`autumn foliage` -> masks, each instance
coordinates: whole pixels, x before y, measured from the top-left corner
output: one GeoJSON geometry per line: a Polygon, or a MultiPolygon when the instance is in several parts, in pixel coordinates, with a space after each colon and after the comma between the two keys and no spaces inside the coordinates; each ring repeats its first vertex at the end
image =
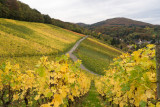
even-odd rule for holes
{"type": "Polygon", "coordinates": [[[19,106],[23,105],[30,106],[43,106],[41,107],[52,106],[57,107],[61,105],[69,105],[68,101],[72,101],[73,102],[75,98],[80,97],[87,93],[90,87],[90,79],[82,72],[79,70],[80,62],[78,61],[74,63],[73,63],[69,61],[67,56],[62,56],[55,61],[49,62],[47,58],[48,57],[42,57],[36,66],[37,66],[34,70],[20,71],[19,65],[18,64],[14,65],[11,65],[10,62],[7,62],[2,65],[0,69],[0,105],[3,106],[19,106]]]}
{"type": "Polygon", "coordinates": [[[140,49],[136,51],[131,54],[126,53],[115,59],[114,58],[114,63],[112,64],[110,69],[106,71],[106,75],[96,80],[96,84],[97,90],[101,95],[105,97],[108,102],[113,105],[119,105],[120,107],[129,106],[140,106],[142,107],[158,105],[156,106],[159,107],[160,102],[156,104],[157,100],[156,95],[156,87],[157,89],[156,82],[156,70],[155,51],[155,46],[153,45],[148,45],[147,48],[140,49]]]}

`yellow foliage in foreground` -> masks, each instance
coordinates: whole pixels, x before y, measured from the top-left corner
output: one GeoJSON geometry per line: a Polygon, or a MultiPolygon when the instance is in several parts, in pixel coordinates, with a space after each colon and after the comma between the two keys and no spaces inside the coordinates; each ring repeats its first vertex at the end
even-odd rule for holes
{"type": "MultiPolygon", "coordinates": [[[[126,53],[115,59],[114,58],[114,62],[111,66],[110,69],[106,71],[106,75],[97,79],[95,83],[97,88],[97,90],[101,95],[106,97],[106,100],[112,103],[112,104],[116,104],[120,106],[120,107],[129,106],[133,106],[140,107],[138,106],[144,107],[151,104],[155,105],[156,99],[156,72],[155,50],[155,45],[148,45],[147,48],[140,49],[136,51],[131,54],[126,53]]],[[[159,103],[156,104],[159,105],[159,103]]]]}
{"type": "Polygon", "coordinates": [[[89,91],[90,85],[90,80],[84,73],[80,71],[79,67],[80,65],[79,61],[74,63],[73,63],[69,61],[67,56],[62,56],[55,61],[49,62],[47,58],[48,57],[42,57],[38,63],[36,69],[32,70],[24,71],[20,71],[18,65],[12,65],[8,62],[2,65],[0,69],[0,89],[1,93],[0,100],[1,100],[0,105],[5,106],[12,104],[12,106],[22,105],[37,106],[47,107],[53,105],[54,107],[58,107],[61,105],[68,105],[68,100],[74,101],[75,96],[76,97],[80,97],[87,93],[89,91]],[[9,99],[9,103],[6,103],[8,100],[5,99],[9,99]]]}

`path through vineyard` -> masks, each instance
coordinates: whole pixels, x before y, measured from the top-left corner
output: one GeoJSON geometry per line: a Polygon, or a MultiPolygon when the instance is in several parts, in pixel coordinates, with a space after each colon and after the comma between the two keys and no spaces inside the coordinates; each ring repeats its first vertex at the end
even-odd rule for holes
{"type": "MultiPolygon", "coordinates": [[[[66,54],[69,54],[71,59],[74,61],[77,61],[78,59],[73,53],[82,41],[86,39],[88,36],[86,36],[84,37],[77,42],[72,48],[72,49],[67,52],[66,54]]],[[[80,68],[91,73],[95,75],[99,75],[95,73],[92,71],[91,71],[88,69],[82,64],[81,64],[80,68]]]]}
{"type": "Polygon", "coordinates": [[[77,107],[105,107],[105,104],[103,100],[100,96],[98,92],[97,92],[93,81],[91,82],[91,86],[90,90],[84,98],[83,97],[81,103],[79,103],[77,107]]]}
{"type": "MultiPolygon", "coordinates": [[[[83,100],[79,102],[82,102],[75,106],[78,107],[76,106],[81,107],[105,107],[104,101],[103,100],[100,96],[96,90],[95,86],[93,81],[92,81],[90,90],[89,91],[86,96],[81,99],[83,100]]],[[[77,61],[78,59],[73,53],[83,40],[84,40],[89,36],[86,36],[84,37],[77,42],[70,51],[69,51],[65,54],[69,54],[71,59],[74,61],[77,61]]],[[[99,76],[99,75],[93,72],[88,69],[82,64],[81,64],[80,68],[86,71],[88,71],[88,72],[97,76],[99,76]]]]}

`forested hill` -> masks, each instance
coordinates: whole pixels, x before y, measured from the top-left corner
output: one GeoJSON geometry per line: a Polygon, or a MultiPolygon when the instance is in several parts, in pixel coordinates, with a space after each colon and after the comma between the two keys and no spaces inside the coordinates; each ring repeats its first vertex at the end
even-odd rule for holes
{"type": "Polygon", "coordinates": [[[24,21],[35,22],[47,23],[51,23],[51,19],[50,16],[42,14],[37,10],[35,9],[30,8],[27,4],[21,2],[16,0],[0,0],[0,17],[2,18],[6,18],[18,20],[24,21]]]}
{"type": "Polygon", "coordinates": [[[95,27],[110,26],[151,26],[151,24],[143,22],[130,19],[126,18],[122,18],[124,17],[120,18],[116,18],[108,19],[104,21],[99,22],[91,25],[90,27],[95,27]]]}
{"type": "Polygon", "coordinates": [[[48,15],[44,14],[41,14],[38,10],[30,8],[30,6],[26,4],[16,0],[0,0],[0,18],[5,18],[23,21],[31,22],[35,22],[51,24],[68,30],[87,35],[90,35],[104,41],[105,42],[111,45],[115,46],[124,50],[124,51],[128,50],[128,47],[126,47],[136,43],[136,46],[139,40],[146,43],[146,42],[150,42],[154,43],[155,41],[155,32],[159,31],[160,27],[158,26],[153,26],[150,24],[133,20],[132,19],[122,18],[117,18],[109,19],[105,21],[100,22],[90,25],[88,25],[81,23],[76,24],[62,21],[57,19],[52,18],[48,15]]]}
{"type": "Polygon", "coordinates": [[[160,30],[160,28],[158,25],[154,25],[144,22],[134,20],[126,18],[111,18],[113,19],[104,20],[106,21],[101,21],[97,23],[89,25],[86,25],[82,23],[81,23],[77,25],[83,26],[89,29],[90,30],[97,32],[99,32],[99,35],[95,37],[104,41],[109,44],[128,52],[131,51],[137,50],[137,49],[145,47],[147,44],[151,43],[155,43],[156,39],[156,35],[159,34],[160,30]]]}
{"type": "MultiPolygon", "coordinates": [[[[64,22],[60,20],[52,18],[48,15],[44,14],[41,14],[38,10],[30,8],[30,6],[26,4],[16,0],[0,0],[0,18],[5,18],[17,20],[31,22],[37,22],[51,24],[67,29],[72,31],[88,35],[92,35],[92,32],[91,31],[80,26],[79,25],[67,22],[64,22]]],[[[99,35],[96,33],[94,33],[94,35],[99,35]]]]}
{"type": "Polygon", "coordinates": [[[77,23],[77,25],[79,25],[83,27],[94,28],[112,26],[110,27],[115,26],[137,26],[141,27],[150,26],[154,26],[152,24],[140,21],[134,20],[127,18],[122,17],[119,17],[115,18],[109,19],[102,21],[92,24],[89,25],[84,23],[77,23]]]}
{"type": "Polygon", "coordinates": [[[88,24],[82,23],[75,23],[80,26],[85,27],[90,26],[88,24]]]}

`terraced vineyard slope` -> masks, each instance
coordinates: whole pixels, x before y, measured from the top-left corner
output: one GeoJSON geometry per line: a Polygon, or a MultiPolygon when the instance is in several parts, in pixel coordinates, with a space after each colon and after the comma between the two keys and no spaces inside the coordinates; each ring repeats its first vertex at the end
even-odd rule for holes
{"type": "Polygon", "coordinates": [[[112,59],[118,56],[123,53],[123,52],[112,47],[108,45],[102,43],[96,39],[92,38],[87,38],[87,39],[83,41],[74,53],[78,58],[82,60],[82,62],[85,66],[86,67],[90,70],[98,74],[103,75],[104,73],[104,69],[107,69],[109,65],[112,61],[112,59]]]}
{"type": "Polygon", "coordinates": [[[1,62],[8,60],[8,59],[13,62],[19,63],[20,65],[23,64],[22,68],[29,68],[31,69],[39,59],[41,57],[44,55],[49,57],[49,59],[50,59],[58,55],[67,51],[74,45],[76,41],[80,39],[82,35],[80,36],[79,34],[72,32],[66,30],[52,25],[40,23],[27,22],[11,20],[9,19],[4,19],[0,18],[0,51],[1,49],[0,58],[1,62]]]}

